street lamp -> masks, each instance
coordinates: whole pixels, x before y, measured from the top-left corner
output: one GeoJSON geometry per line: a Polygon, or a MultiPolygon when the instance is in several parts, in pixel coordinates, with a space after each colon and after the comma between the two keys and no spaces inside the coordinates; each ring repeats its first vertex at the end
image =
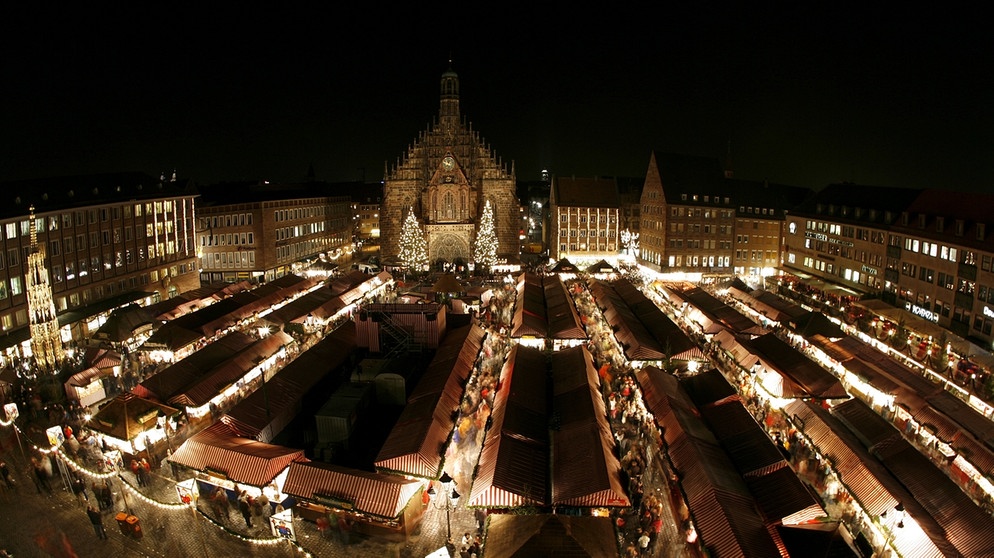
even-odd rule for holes
{"type": "Polygon", "coordinates": [[[171,444],[169,439],[168,428],[168,418],[164,412],[160,410],[156,420],[158,424],[163,430],[167,444],[167,448],[171,455],[171,444]]]}
{"type": "MultiPolygon", "coordinates": [[[[445,496],[444,500],[440,506],[438,500],[433,498],[435,507],[440,510],[444,507],[446,513],[447,535],[447,544],[451,543],[452,539],[451,534],[451,521],[450,512],[457,504],[460,495],[455,489],[456,481],[449,476],[444,470],[442,475],[439,479],[445,496]]],[[[428,494],[433,497],[436,496],[436,492],[433,487],[429,487],[428,494]]]]}
{"type": "MultiPolygon", "coordinates": [[[[885,540],[884,546],[881,550],[881,553],[894,543],[897,535],[898,529],[902,529],[904,526],[905,509],[902,503],[899,502],[894,508],[897,513],[896,516],[896,520],[888,529],[888,534],[885,540]]],[[[881,514],[881,518],[886,518],[887,512],[886,510],[881,514]]]]}

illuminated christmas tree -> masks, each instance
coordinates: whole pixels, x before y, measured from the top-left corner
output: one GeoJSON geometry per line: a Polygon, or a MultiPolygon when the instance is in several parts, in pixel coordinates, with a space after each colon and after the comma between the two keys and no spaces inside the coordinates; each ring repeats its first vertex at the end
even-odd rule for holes
{"type": "Polygon", "coordinates": [[[493,215],[493,211],[489,200],[487,200],[481,217],[474,249],[474,258],[477,268],[484,268],[489,270],[497,261],[498,240],[495,231],[493,215]]]}
{"type": "Polygon", "coordinates": [[[410,207],[402,227],[400,242],[400,251],[399,256],[402,262],[413,272],[419,272],[424,270],[428,264],[428,256],[427,243],[424,234],[412,208],[410,207]]]}

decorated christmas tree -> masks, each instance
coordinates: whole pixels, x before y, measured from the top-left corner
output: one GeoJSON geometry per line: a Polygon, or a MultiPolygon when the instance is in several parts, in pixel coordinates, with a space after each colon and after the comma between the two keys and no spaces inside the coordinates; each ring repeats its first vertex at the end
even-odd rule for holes
{"type": "Polygon", "coordinates": [[[487,200],[480,220],[474,250],[474,258],[477,268],[484,268],[488,270],[496,263],[497,259],[498,241],[495,230],[493,215],[493,211],[489,200],[487,200]]]}
{"type": "Polygon", "coordinates": [[[424,233],[411,207],[401,229],[400,248],[399,256],[402,262],[413,272],[421,272],[428,266],[428,255],[427,244],[424,233]]]}

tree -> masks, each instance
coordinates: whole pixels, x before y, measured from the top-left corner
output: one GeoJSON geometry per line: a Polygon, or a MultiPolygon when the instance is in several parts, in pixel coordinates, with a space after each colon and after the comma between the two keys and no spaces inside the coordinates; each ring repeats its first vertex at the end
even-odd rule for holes
{"type": "Polygon", "coordinates": [[[409,210],[402,227],[400,242],[400,251],[399,256],[402,262],[413,272],[421,272],[428,264],[428,256],[427,243],[424,234],[411,206],[409,210]]]}
{"type": "Polygon", "coordinates": [[[498,240],[495,231],[493,215],[493,211],[489,200],[487,200],[481,217],[474,248],[474,259],[478,268],[486,268],[488,271],[497,261],[498,240]]]}

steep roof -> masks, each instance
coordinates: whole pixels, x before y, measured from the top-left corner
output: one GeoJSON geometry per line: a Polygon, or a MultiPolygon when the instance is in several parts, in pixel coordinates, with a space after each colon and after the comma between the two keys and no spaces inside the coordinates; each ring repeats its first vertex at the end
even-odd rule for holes
{"type": "Polygon", "coordinates": [[[556,177],[553,182],[553,197],[557,206],[582,207],[610,207],[617,208],[620,204],[617,181],[613,178],[594,178],[556,177]]]}

